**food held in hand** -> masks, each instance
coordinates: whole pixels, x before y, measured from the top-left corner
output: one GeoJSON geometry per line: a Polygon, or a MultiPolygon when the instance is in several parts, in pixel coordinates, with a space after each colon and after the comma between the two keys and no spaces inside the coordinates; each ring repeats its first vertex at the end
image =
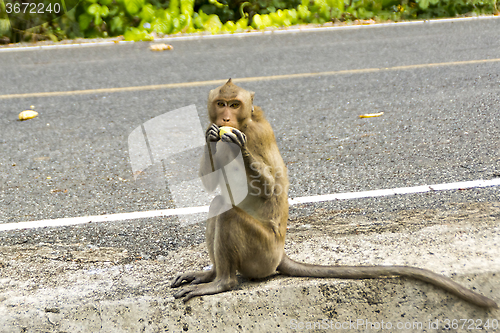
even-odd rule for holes
{"type": "Polygon", "coordinates": [[[221,136],[226,133],[232,133],[233,127],[225,126],[223,126],[219,128],[219,136],[221,136]]]}

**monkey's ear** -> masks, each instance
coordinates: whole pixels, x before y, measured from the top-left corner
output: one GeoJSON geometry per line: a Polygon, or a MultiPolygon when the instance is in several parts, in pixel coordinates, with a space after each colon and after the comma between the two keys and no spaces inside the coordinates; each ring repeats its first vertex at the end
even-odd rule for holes
{"type": "Polygon", "coordinates": [[[255,92],[251,91],[248,91],[250,95],[251,99],[252,104],[253,103],[255,92]]]}
{"type": "Polygon", "coordinates": [[[213,101],[214,97],[218,92],[218,88],[210,90],[209,95],[208,101],[209,103],[213,101]]]}
{"type": "Polygon", "coordinates": [[[229,78],[227,82],[225,83],[227,84],[232,83],[232,78],[229,78]]]}

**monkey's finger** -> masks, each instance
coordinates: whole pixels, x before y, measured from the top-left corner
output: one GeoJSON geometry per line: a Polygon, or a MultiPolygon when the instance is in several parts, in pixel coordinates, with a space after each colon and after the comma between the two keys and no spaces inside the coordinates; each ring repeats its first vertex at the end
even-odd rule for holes
{"type": "Polygon", "coordinates": [[[194,280],[196,278],[193,276],[179,275],[179,276],[175,278],[171,285],[172,288],[178,287],[183,284],[186,283],[188,283],[194,280]]]}
{"type": "Polygon", "coordinates": [[[209,142],[216,142],[220,140],[220,136],[219,138],[218,134],[210,133],[211,134],[207,135],[206,141],[209,142]]]}
{"type": "MultiPolygon", "coordinates": [[[[221,140],[224,142],[233,143],[239,146],[239,147],[243,147],[246,142],[245,138],[244,138],[240,135],[238,138],[237,134],[231,133],[226,133],[221,136],[221,140]]],[[[244,135],[244,134],[236,130],[232,130],[235,131],[237,133],[244,135]]]]}
{"type": "Polygon", "coordinates": [[[175,288],[180,286],[182,283],[182,279],[180,282],[178,277],[177,279],[176,277],[176,280],[175,278],[171,284],[171,288],[175,288]]]}
{"type": "Polygon", "coordinates": [[[198,284],[206,282],[206,280],[205,282],[202,278],[198,277],[196,278],[192,281],[191,282],[192,285],[198,284]]]}
{"type": "Polygon", "coordinates": [[[182,298],[183,302],[185,303],[195,296],[202,296],[207,294],[204,291],[199,288],[185,288],[179,292],[174,295],[174,298],[179,299],[177,298],[182,298]]]}
{"type": "Polygon", "coordinates": [[[195,296],[200,296],[205,294],[202,292],[198,291],[198,287],[187,287],[177,292],[173,295],[175,299],[183,298],[183,302],[187,302],[187,301],[195,296]]]}
{"type": "Polygon", "coordinates": [[[219,128],[217,125],[213,124],[212,124],[211,128],[210,126],[206,133],[206,141],[209,142],[215,142],[219,140],[220,139],[219,132],[219,128]]]}
{"type": "Polygon", "coordinates": [[[240,131],[235,129],[233,129],[233,133],[237,136],[238,140],[239,141],[241,146],[245,145],[247,140],[246,137],[246,135],[240,131]]]}
{"type": "Polygon", "coordinates": [[[199,296],[197,295],[193,292],[189,292],[188,295],[187,293],[183,299],[184,304],[185,303],[195,296],[199,296]]]}
{"type": "Polygon", "coordinates": [[[219,128],[216,124],[213,124],[207,129],[206,134],[207,139],[209,135],[217,134],[217,136],[218,138],[219,128]]]}
{"type": "Polygon", "coordinates": [[[228,133],[224,133],[221,137],[221,140],[224,142],[233,143],[238,144],[238,139],[235,134],[227,132],[228,133]]]}
{"type": "Polygon", "coordinates": [[[219,133],[208,132],[210,133],[207,133],[206,137],[206,141],[209,142],[216,142],[221,139],[220,138],[218,134],[219,133]]]}
{"type": "Polygon", "coordinates": [[[177,292],[173,295],[175,299],[178,299],[182,297],[188,293],[189,293],[190,289],[186,288],[184,288],[177,292]]]}
{"type": "Polygon", "coordinates": [[[217,126],[217,125],[213,123],[209,128],[208,131],[209,131],[217,133],[219,132],[219,126],[217,126]]]}

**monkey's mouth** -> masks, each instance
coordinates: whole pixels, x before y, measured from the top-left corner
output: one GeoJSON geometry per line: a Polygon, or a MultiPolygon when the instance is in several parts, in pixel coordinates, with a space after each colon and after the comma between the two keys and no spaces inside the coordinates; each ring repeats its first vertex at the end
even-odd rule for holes
{"type": "Polygon", "coordinates": [[[221,127],[231,127],[237,129],[236,125],[231,123],[226,123],[224,124],[218,124],[216,125],[220,128],[221,127]]]}

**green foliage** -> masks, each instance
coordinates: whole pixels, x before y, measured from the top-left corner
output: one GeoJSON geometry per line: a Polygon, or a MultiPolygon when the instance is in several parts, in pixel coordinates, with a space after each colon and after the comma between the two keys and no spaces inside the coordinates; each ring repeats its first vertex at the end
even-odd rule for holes
{"type": "Polygon", "coordinates": [[[119,2],[123,3],[125,9],[128,14],[133,15],[139,12],[143,7],[145,3],[145,0],[122,0],[119,2]]]}
{"type": "Polygon", "coordinates": [[[57,40],[64,36],[69,36],[74,37],[74,32],[78,25],[73,14],[72,16],[71,11],[77,4],[79,0],[39,0],[30,2],[26,1],[0,0],[0,41],[20,42],[26,40],[48,39],[57,40]],[[57,24],[52,24],[52,21],[57,21],[57,24]]]}
{"type": "Polygon", "coordinates": [[[7,16],[5,4],[14,0],[0,0],[0,41],[14,41],[48,39],[56,40],[79,37],[93,38],[123,35],[126,40],[152,40],[155,35],[201,32],[216,34],[241,32],[250,29],[260,29],[283,27],[299,24],[322,24],[327,22],[374,19],[378,21],[396,21],[414,19],[423,19],[492,13],[498,13],[499,0],[246,0],[90,0],[41,0],[45,5],[59,3],[66,9],[63,16],[52,13],[29,15],[20,14],[7,16]]]}

